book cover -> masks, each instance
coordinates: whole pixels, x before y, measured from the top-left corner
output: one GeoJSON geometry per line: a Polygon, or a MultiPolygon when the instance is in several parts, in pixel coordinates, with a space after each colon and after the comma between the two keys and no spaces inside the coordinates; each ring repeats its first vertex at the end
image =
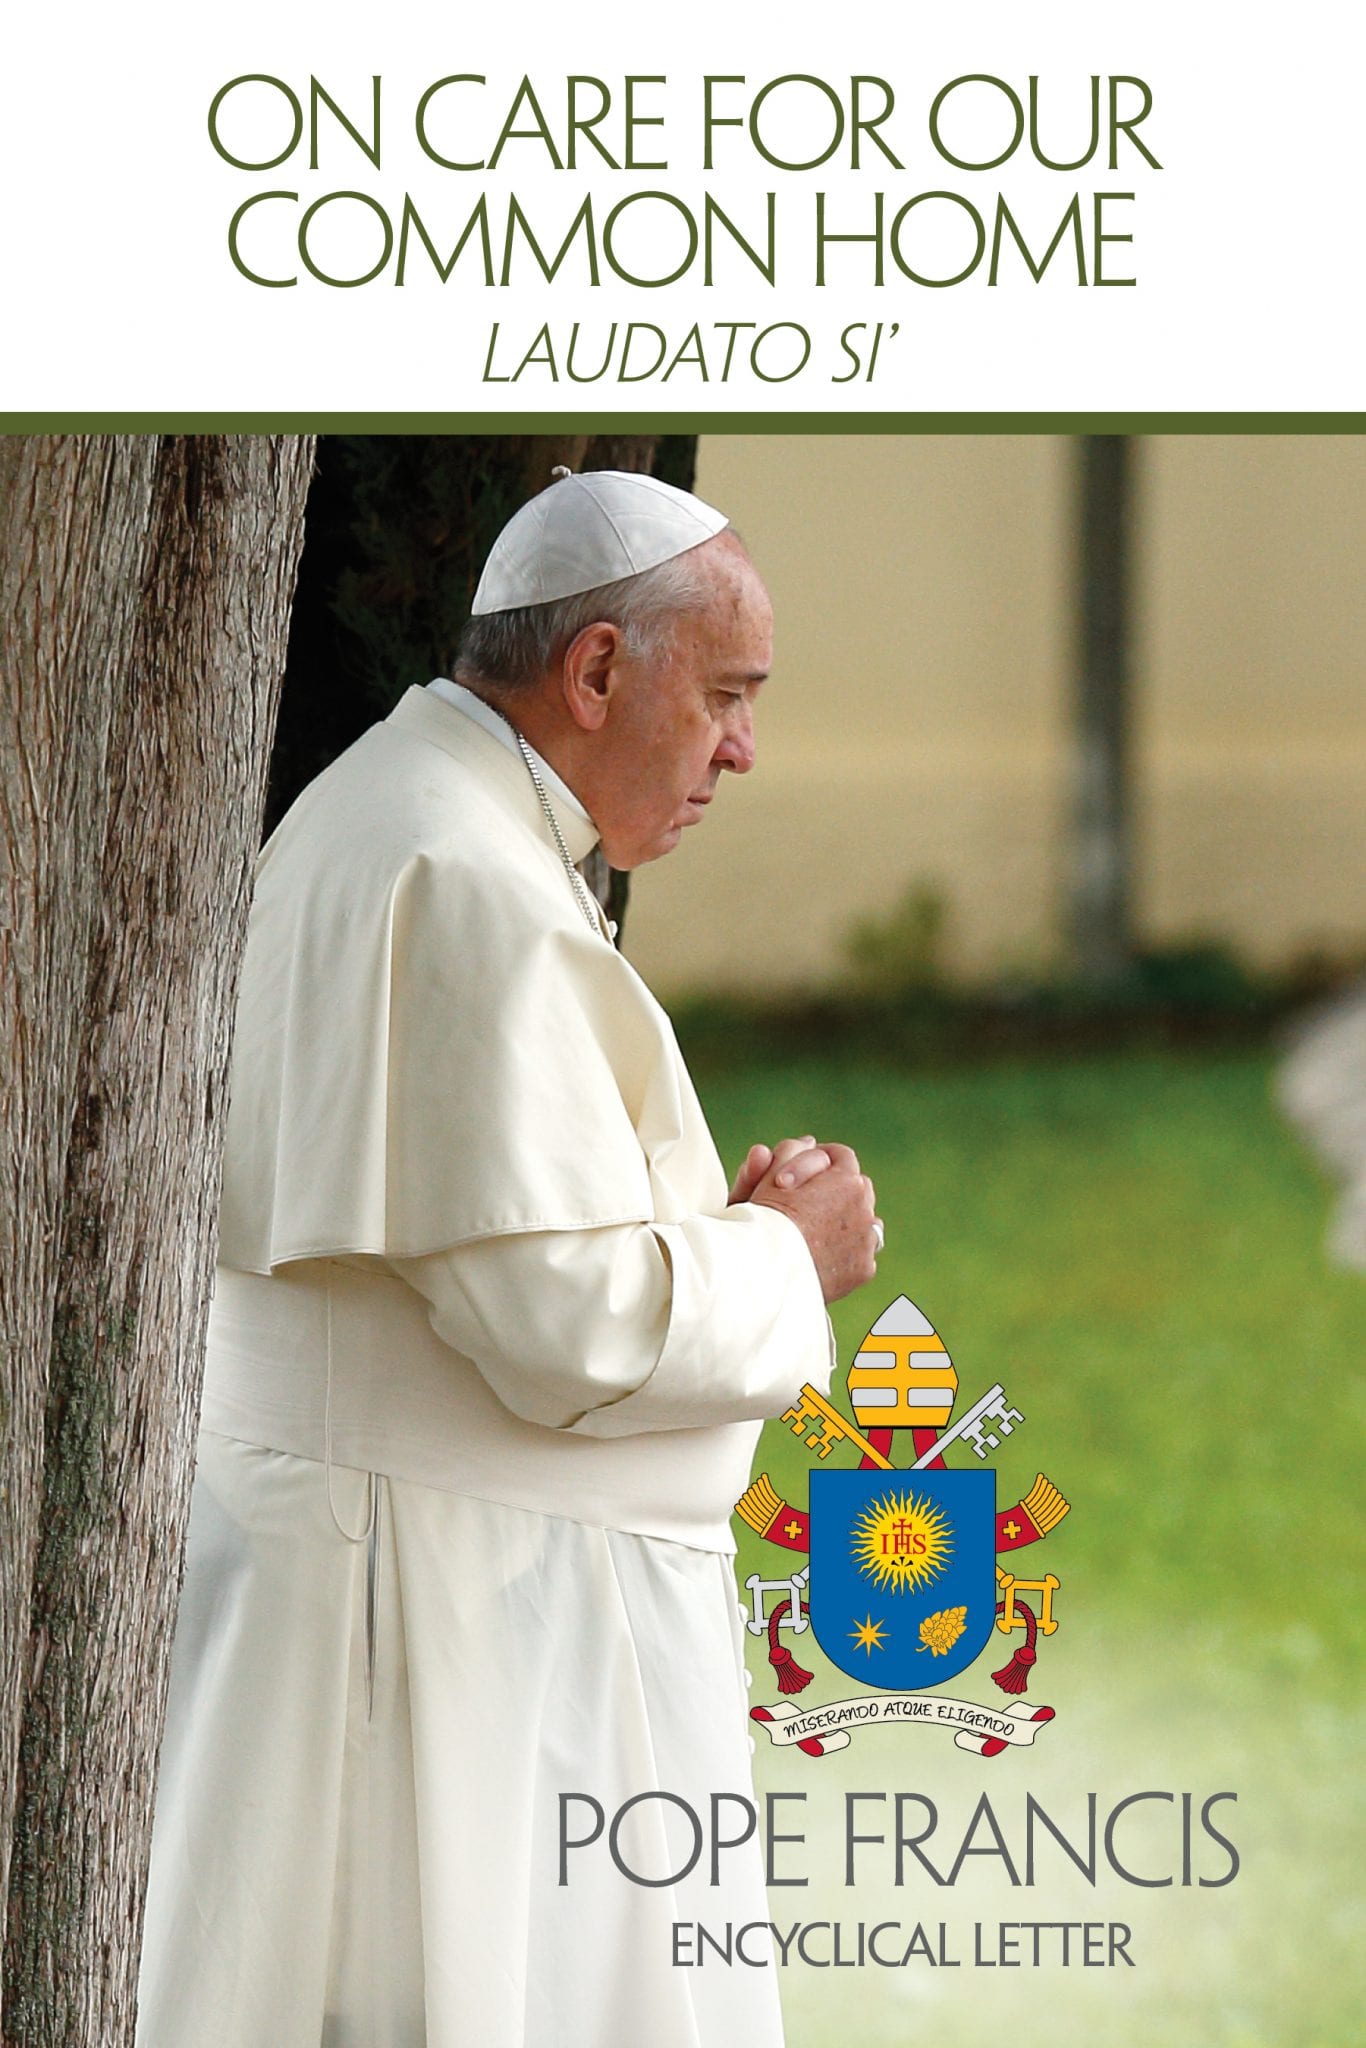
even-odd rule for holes
{"type": "MultiPolygon", "coordinates": [[[[777,659],[758,714],[759,763],[682,851],[634,881],[625,949],[671,1010],[726,1163],[790,1128],[852,1144],[877,1185],[886,1238],[877,1280],[837,1307],[832,1394],[769,1424],[736,1523],[756,1785],[753,1813],[697,1812],[700,1866],[764,1843],[770,1920],[681,1919],[639,1970],[778,1979],[789,2048],[906,2040],[1316,2048],[1350,2039],[1361,2001],[1356,1460],[1366,1279],[1357,1211],[1366,1071],[1350,991],[1363,954],[1366,456],[1351,248],[1358,31],[1315,0],[1276,43],[1179,8],[932,11],[597,7],[455,18],[255,4],[196,21],[152,0],[115,18],[24,18],[6,151],[10,314],[1,348],[6,432],[696,437],[695,488],[741,531],[774,596],[777,659]],[[943,1357],[939,1391],[879,1421],[880,1375],[943,1357]],[[957,1424],[940,1471],[897,1476],[957,1424]],[[1297,1052],[1292,1027],[1330,999],[1297,1052]]],[[[564,1890],[668,1885],[658,1867],[603,1869],[609,1814],[564,1864],[564,1890]]],[[[644,2009],[605,2048],[650,2041],[644,2009]]]]}

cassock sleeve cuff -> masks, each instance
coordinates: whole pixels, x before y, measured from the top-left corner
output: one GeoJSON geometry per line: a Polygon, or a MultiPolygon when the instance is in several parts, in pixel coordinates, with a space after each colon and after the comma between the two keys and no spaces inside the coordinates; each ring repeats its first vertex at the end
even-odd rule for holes
{"type": "Polygon", "coordinates": [[[834,1341],[816,1270],[801,1232],[789,1218],[769,1206],[737,1203],[718,1217],[700,1216],[650,1226],[668,1261],[672,1286],[667,1334],[652,1373],[633,1391],[580,1417],[573,1426],[579,1434],[606,1436],[770,1418],[788,1409],[804,1382],[826,1392],[835,1360],[834,1341]]]}

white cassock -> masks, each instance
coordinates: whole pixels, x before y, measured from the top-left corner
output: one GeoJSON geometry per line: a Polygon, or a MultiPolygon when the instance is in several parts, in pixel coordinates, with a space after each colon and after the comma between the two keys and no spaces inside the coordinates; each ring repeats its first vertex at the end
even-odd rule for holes
{"type": "MultiPolygon", "coordinates": [[[[483,707],[446,684],[412,692],[301,796],[261,856],[240,1001],[199,1460],[159,1787],[137,2038],[143,2048],[772,2048],[782,2040],[774,1969],[674,1966],[672,1924],[766,1921],[759,1841],[712,1856],[711,1830],[738,1837],[752,1784],[729,1512],[747,1483],[760,1418],[782,1412],[804,1380],[828,1383],[830,1343],[817,1275],[799,1232],[773,1209],[726,1203],[725,1178],[666,1018],[625,959],[582,915],[523,761],[483,707]],[[625,1875],[602,1839],[561,1859],[560,1831],[579,1839],[634,1800],[615,1841],[625,1875]]],[[[596,837],[583,809],[549,776],[557,821],[576,860],[596,837]]]]}

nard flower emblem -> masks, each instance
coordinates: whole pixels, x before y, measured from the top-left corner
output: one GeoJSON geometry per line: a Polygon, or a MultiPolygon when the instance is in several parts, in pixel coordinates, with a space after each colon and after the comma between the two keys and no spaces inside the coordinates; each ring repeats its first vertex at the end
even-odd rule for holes
{"type": "Polygon", "coordinates": [[[946,1654],[965,1630],[966,1606],[959,1606],[939,1611],[926,1617],[920,1624],[921,1652],[928,1648],[935,1657],[946,1654]]]}

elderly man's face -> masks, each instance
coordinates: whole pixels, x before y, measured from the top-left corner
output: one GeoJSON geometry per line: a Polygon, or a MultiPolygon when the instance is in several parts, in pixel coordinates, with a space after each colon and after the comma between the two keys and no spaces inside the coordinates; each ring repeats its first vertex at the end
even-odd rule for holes
{"type": "Polygon", "coordinates": [[[755,763],[753,720],[756,694],[770,667],[772,655],[772,610],[761,579],[738,545],[724,536],[707,545],[713,590],[707,609],[679,616],[668,655],[623,663],[623,680],[602,733],[601,774],[591,807],[606,857],[617,869],[631,869],[674,850],[686,828],[697,822],[712,799],[723,771],[746,773],[755,763]]]}

